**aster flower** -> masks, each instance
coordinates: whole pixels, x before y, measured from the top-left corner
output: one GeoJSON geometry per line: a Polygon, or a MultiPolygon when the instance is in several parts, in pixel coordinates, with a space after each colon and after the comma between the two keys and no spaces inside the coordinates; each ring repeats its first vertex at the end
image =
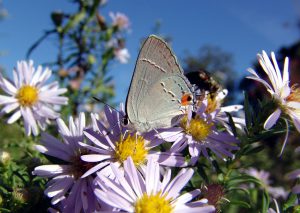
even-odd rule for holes
{"type": "Polygon", "coordinates": [[[13,82],[6,79],[0,74],[0,86],[3,91],[9,95],[0,95],[0,105],[4,106],[1,111],[2,114],[14,112],[7,121],[10,124],[15,122],[22,116],[24,120],[25,131],[28,136],[31,135],[31,131],[35,136],[39,134],[38,125],[43,131],[45,128],[47,123],[49,123],[49,119],[55,119],[59,117],[59,113],[55,112],[55,107],[67,104],[68,98],[59,96],[67,91],[65,88],[58,88],[58,82],[53,82],[47,85],[46,82],[51,76],[51,71],[47,67],[44,71],[40,65],[36,70],[33,66],[33,61],[25,62],[27,61],[21,61],[17,63],[17,67],[13,71],[13,82]]]}
{"type": "MultiPolygon", "coordinates": [[[[267,119],[264,124],[264,128],[268,130],[275,124],[282,113],[284,113],[289,116],[292,120],[297,130],[300,132],[300,89],[295,85],[289,87],[289,78],[288,65],[289,61],[288,57],[285,58],[283,71],[282,75],[279,69],[274,52],[271,52],[272,63],[265,51],[263,51],[262,54],[257,55],[259,62],[264,71],[268,75],[269,82],[259,77],[257,73],[253,69],[249,68],[248,70],[253,76],[246,77],[255,80],[262,83],[275,101],[276,101],[278,106],[275,110],[267,119]]],[[[287,127],[287,131],[284,143],[281,152],[281,154],[287,141],[288,133],[288,124],[285,119],[287,127]]]]}
{"type": "Polygon", "coordinates": [[[193,169],[182,169],[175,178],[171,182],[171,170],[167,169],[163,176],[162,181],[161,178],[159,164],[151,159],[150,158],[147,164],[146,171],[144,176],[138,171],[132,159],[129,157],[124,163],[124,173],[117,168],[115,164],[111,164],[112,169],[117,179],[115,180],[110,179],[100,174],[96,181],[102,189],[95,188],[95,193],[98,198],[108,204],[114,207],[127,212],[161,212],[166,213],[187,212],[214,212],[215,208],[211,205],[207,205],[207,200],[205,199],[189,202],[194,198],[200,194],[200,190],[196,190],[180,195],[180,192],[193,175],[193,169]]]}
{"type": "MultiPolygon", "coordinates": [[[[243,109],[243,105],[236,105],[222,106],[224,100],[228,94],[228,90],[227,89],[223,89],[221,90],[216,92],[216,94],[214,95],[207,94],[205,98],[207,101],[206,113],[210,113],[217,112],[215,117],[216,121],[220,122],[223,126],[225,126],[228,131],[231,132],[231,128],[229,125],[229,121],[228,117],[226,113],[236,113],[243,109]]],[[[245,125],[245,120],[246,119],[233,116],[232,115],[232,119],[234,123],[236,128],[242,129],[245,125]]],[[[202,104],[202,103],[203,102],[199,103],[202,104]]]]}
{"type": "Polygon", "coordinates": [[[147,161],[151,157],[163,165],[168,166],[187,166],[187,164],[184,157],[175,152],[162,152],[151,150],[161,144],[163,141],[155,138],[156,133],[139,134],[135,132],[130,132],[129,130],[122,126],[121,121],[124,117],[123,111],[118,112],[106,106],[104,110],[106,119],[102,121],[93,118],[93,122],[97,129],[88,129],[83,132],[93,146],[82,143],[79,144],[91,151],[90,153],[81,157],[82,160],[92,163],[97,163],[97,165],[86,172],[83,176],[83,178],[99,170],[102,173],[108,176],[113,174],[109,166],[108,165],[112,162],[121,167],[123,163],[129,156],[131,156],[136,166],[143,170],[147,161]]]}
{"type": "Polygon", "coordinates": [[[216,127],[217,122],[216,117],[219,111],[218,110],[211,113],[206,113],[206,109],[207,103],[204,102],[198,108],[194,115],[192,117],[192,112],[190,108],[187,115],[181,119],[179,127],[174,127],[161,133],[160,134],[163,139],[169,142],[174,142],[170,150],[172,152],[180,152],[188,146],[189,152],[191,156],[191,165],[194,165],[197,161],[201,153],[207,158],[210,158],[207,149],[208,149],[215,153],[219,158],[228,157],[233,157],[232,151],[240,149],[237,145],[239,142],[233,135],[228,132],[224,131],[218,131],[216,127]]]}
{"type": "MultiPolygon", "coordinates": [[[[290,179],[299,179],[300,177],[300,169],[297,169],[287,174],[287,178],[290,179]]],[[[296,184],[292,189],[292,192],[295,194],[300,194],[300,184],[296,184]]],[[[296,153],[300,153],[300,147],[297,147],[295,150],[296,153]]]]}
{"type": "Polygon", "coordinates": [[[130,25],[130,23],[129,19],[125,14],[118,12],[116,13],[110,12],[109,15],[111,18],[113,22],[112,25],[118,27],[118,29],[123,30],[128,29],[130,25]]]}
{"type": "Polygon", "coordinates": [[[260,171],[255,168],[247,168],[249,169],[245,170],[245,173],[256,178],[261,181],[263,187],[272,197],[276,199],[281,197],[285,200],[288,194],[284,189],[283,187],[272,187],[271,184],[270,177],[270,173],[264,170],[260,170],[260,171]]]}
{"type": "Polygon", "coordinates": [[[39,166],[34,169],[33,174],[36,175],[47,178],[52,178],[47,184],[47,187],[45,193],[48,197],[52,198],[51,203],[55,205],[59,204],[63,212],[91,212],[96,210],[100,210],[100,207],[93,192],[94,188],[93,177],[80,178],[82,175],[90,165],[80,159],[81,155],[88,152],[77,143],[84,140],[83,131],[86,126],[85,121],[85,117],[83,113],[81,113],[78,119],[73,120],[70,116],[69,123],[69,127],[59,118],[57,121],[59,132],[63,139],[63,142],[46,133],[42,134],[41,141],[42,145],[36,145],[36,149],[42,153],[58,159],[66,163],[39,166]]]}

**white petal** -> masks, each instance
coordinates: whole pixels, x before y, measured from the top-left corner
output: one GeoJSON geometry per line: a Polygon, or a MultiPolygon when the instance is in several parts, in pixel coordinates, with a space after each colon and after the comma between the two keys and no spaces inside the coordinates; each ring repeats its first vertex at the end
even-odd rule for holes
{"type": "Polygon", "coordinates": [[[247,76],[246,78],[251,79],[257,81],[261,83],[268,89],[272,91],[274,91],[272,87],[264,80],[258,77],[251,76],[247,76]]]}
{"type": "Polygon", "coordinates": [[[13,111],[20,106],[18,102],[10,104],[9,104],[4,107],[1,111],[2,112],[9,113],[13,111]]]}
{"type": "Polygon", "coordinates": [[[37,109],[36,108],[36,113],[40,115],[42,117],[48,118],[51,119],[55,119],[59,117],[60,115],[60,114],[56,112],[52,109],[44,105],[42,105],[42,106],[37,109]]]}
{"type": "Polygon", "coordinates": [[[97,189],[96,188],[94,192],[97,197],[109,205],[126,211],[129,212],[133,212],[133,208],[132,204],[120,196],[114,193],[109,192],[104,192],[101,190],[97,189]]]}
{"type": "Polygon", "coordinates": [[[262,55],[259,61],[264,70],[267,74],[269,79],[270,80],[274,90],[275,90],[276,93],[278,93],[278,89],[277,78],[276,80],[277,74],[276,76],[275,70],[268,56],[264,50],[262,54],[262,55]]]}
{"type": "Polygon", "coordinates": [[[59,117],[56,121],[59,129],[59,132],[63,135],[68,136],[72,136],[70,131],[68,127],[66,125],[64,121],[60,118],[59,117]]]}
{"type": "Polygon", "coordinates": [[[15,95],[17,92],[17,88],[10,82],[4,78],[3,79],[2,75],[0,75],[0,84],[2,89],[7,93],[11,95],[15,95]]]}
{"type": "Polygon", "coordinates": [[[166,199],[175,198],[179,195],[179,193],[181,190],[191,178],[194,172],[192,169],[182,169],[178,174],[168,185],[163,193],[163,195],[166,195],[166,199]]]}
{"type": "Polygon", "coordinates": [[[83,161],[92,162],[97,162],[105,160],[111,158],[110,156],[106,155],[93,154],[89,154],[87,155],[82,155],[81,158],[83,161]]]}
{"type": "Polygon", "coordinates": [[[199,189],[195,189],[197,190],[194,190],[190,192],[185,193],[181,195],[177,198],[175,202],[177,205],[184,204],[190,201],[195,197],[200,194],[201,191],[199,189]]]}
{"type": "Polygon", "coordinates": [[[229,106],[221,107],[221,112],[236,112],[242,109],[243,109],[243,105],[231,105],[229,106]]]}
{"type": "Polygon", "coordinates": [[[22,115],[20,110],[17,111],[9,118],[7,122],[8,124],[12,124],[13,123],[21,117],[21,115],[22,115]]]}
{"type": "MultiPolygon", "coordinates": [[[[141,174],[138,172],[136,167],[135,166],[131,157],[128,158],[128,159],[124,161],[124,169],[127,174],[131,174],[127,176],[132,187],[138,197],[141,197],[143,194],[143,187],[141,183],[140,184],[140,179],[139,179],[141,174]]],[[[114,171],[115,176],[116,175],[116,171],[114,171]]]]}
{"type": "Polygon", "coordinates": [[[271,52],[271,56],[276,73],[275,71],[275,73],[277,77],[276,80],[277,80],[276,82],[278,86],[278,87],[282,87],[283,85],[282,76],[277,62],[276,57],[274,53],[275,52],[271,52]]]}
{"type": "Polygon", "coordinates": [[[295,109],[300,110],[300,102],[293,101],[289,101],[288,103],[287,101],[287,106],[295,109]]]}
{"type": "Polygon", "coordinates": [[[218,93],[216,99],[220,101],[222,101],[228,94],[228,90],[226,89],[224,89],[218,93]]]}
{"type": "Polygon", "coordinates": [[[290,58],[286,57],[284,63],[283,76],[283,80],[284,84],[286,81],[288,84],[289,80],[289,74],[288,69],[289,63],[289,59],[290,58]]]}
{"type": "Polygon", "coordinates": [[[65,172],[66,172],[69,167],[68,166],[60,165],[44,165],[36,167],[35,168],[32,174],[44,177],[52,177],[58,175],[56,174],[61,174],[65,172]]]}
{"type": "Polygon", "coordinates": [[[295,116],[292,117],[292,118],[294,125],[298,131],[299,133],[300,131],[300,119],[295,116]]]}
{"type": "Polygon", "coordinates": [[[82,111],[79,115],[79,122],[77,126],[78,126],[78,131],[80,134],[81,136],[83,133],[83,131],[86,126],[86,122],[85,115],[82,111]]]}
{"type": "Polygon", "coordinates": [[[38,84],[40,77],[40,76],[42,72],[42,67],[40,66],[38,66],[37,69],[32,78],[31,81],[30,85],[33,86],[38,84]]]}
{"type": "Polygon", "coordinates": [[[153,162],[155,161],[153,159],[149,159],[147,164],[145,182],[146,180],[146,186],[147,194],[149,195],[152,193],[156,194],[158,191],[156,190],[160,190],[158,188],[160,175],[159,166],[157,162],[153,162]]]}
{"type": "Polygon", "coordinates": [[[6,96],[0,95],[0,105],[2,105],[14,103],[18,102],[18,100],[13,97],[6,96]]]}
{"type": "Polygon", "coordinates": [[[284,141],[279,155],[280,157],[282,154],[284,149],[287,142],[288,137],[289,133],[289,128],[288,123],[286,119],[284,119],[286,124],[286,132],[284,141]]]}
{"type": "Polygon", "coordinates": [[[281,111],[279,108],[275,110],[268,118],[265,122],[264,124],[264,128],[267,130],[269,129],[275,124],[279,117],[281,113],[281,111]]]}
{"type": "Polygon", "coordinates": [[[23,117],[24,117],[25,124],[26,123],[28,123],[29,127],[30,129],[31,127],[32,132],[35,136],[39,133],[37,124],[33,114],[30,108],[28,107],[21,107],[20,109],[23,117]]]}
{"type": "Polygon", "coordinates": [[[259,78],[258,74],[256,73],[254,69],[250,68],[248,68],[247,71],[254,75],[256,78],[259,78]]]}
{"type": "Polygon", "coordinates": [[[108,162],[102,162],[104,163],[100,163],[90,169],[84,173],[81,177],[82,178],[84,178],[88,176],[93,173],[94,173],[99,170],[103,168],[104,167],[105,167],[110,163],[108,162]]]}

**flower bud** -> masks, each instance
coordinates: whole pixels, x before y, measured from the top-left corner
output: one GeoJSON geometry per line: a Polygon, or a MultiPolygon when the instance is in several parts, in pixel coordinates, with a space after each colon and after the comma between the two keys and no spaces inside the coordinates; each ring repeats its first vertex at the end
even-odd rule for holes
{"type": "Polygon", "coordinates": [[[6,165],[10,162],[11,158],[10,154],[7,152],[3,150],[0,150],[0,162],[2,165],[6,165]]]}

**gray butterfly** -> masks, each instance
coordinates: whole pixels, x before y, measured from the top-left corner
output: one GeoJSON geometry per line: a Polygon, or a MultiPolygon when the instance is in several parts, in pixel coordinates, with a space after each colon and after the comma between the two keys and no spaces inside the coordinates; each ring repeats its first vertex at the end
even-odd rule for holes
{"type": "Polygon", "coordinates": [[[151,35],[145,41],[140,51],[135,67],[126,101],[125,111],[127,116],[124,120],[124,124],[140,132],[146,132],[154,129],[171,127],[176,124],[185,112],[186,107],[193,103],[192,89],[191,85],[183,73],[182,69],[178,63],[176,58],[171,49],[167,44],[167,43],[157,36],[151,35]]]}

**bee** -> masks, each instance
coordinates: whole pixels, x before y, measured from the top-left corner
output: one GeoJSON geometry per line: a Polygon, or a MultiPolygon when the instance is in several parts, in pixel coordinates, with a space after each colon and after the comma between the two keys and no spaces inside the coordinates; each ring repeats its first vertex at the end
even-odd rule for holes
{"type": "Polygon", "coordinates": [[[186,73],[185,75],[193,86],[194,84],[195,86],[196,95],[195,96],[198,101],[202,101],[205,97],[209,96],[211,99],[215,99],[218,93],[222,91],[223,89],[219,82],[217,82],[213,76],[207,71],[203,69],[199,69],[198,71],[190,72],[186,73]]]}

